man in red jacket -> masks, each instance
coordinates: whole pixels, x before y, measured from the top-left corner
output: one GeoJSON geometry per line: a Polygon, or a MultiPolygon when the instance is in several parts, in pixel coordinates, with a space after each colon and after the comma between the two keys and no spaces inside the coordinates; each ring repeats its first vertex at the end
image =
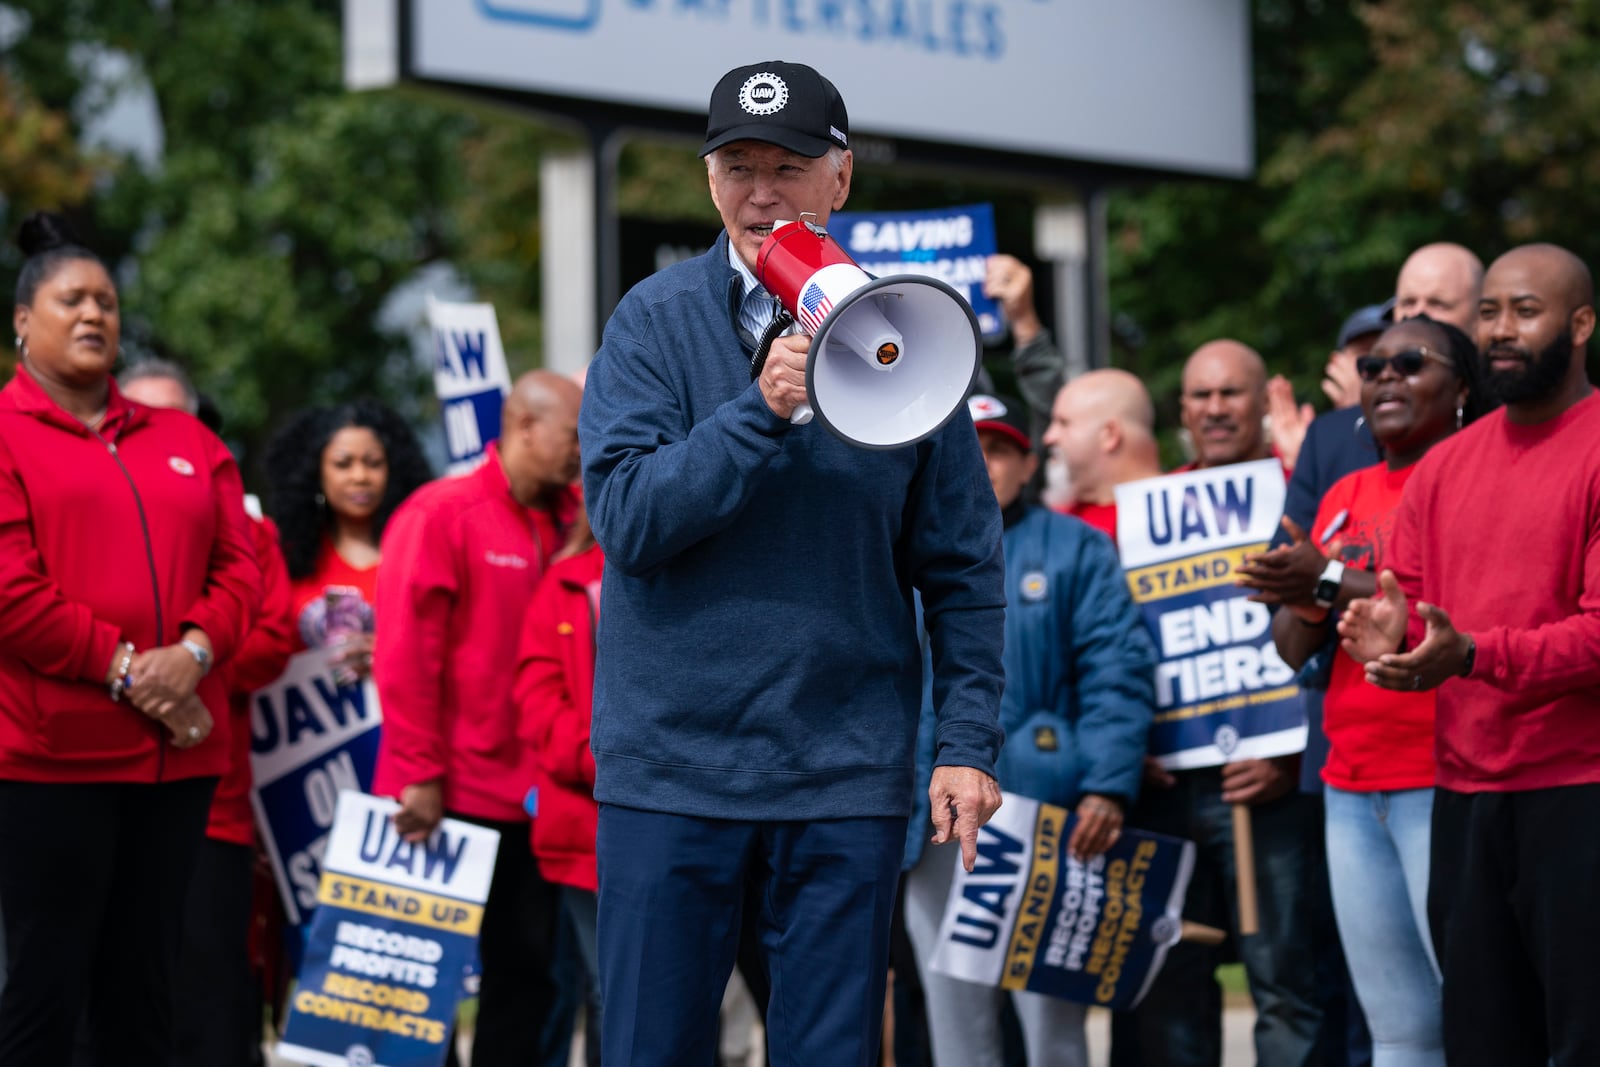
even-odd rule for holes
{"type": "Polygon", "coordinates": [[[395,827],[409,840],[424,840],[446,814],[500,831],[500,844],[480,934],[482,977],[473,1067],[518,1067],[549,1062],[552,1050],[540,1046],[565,1027],[547,1027],[545,1017],[560,995],[550,970],[560,906],[556,888],[541,877],[531,851],[524,799],[535,778],[534,752],[518,739],[518,713],[513,694],[521,620],[547,564],[564,543],[580,502],[573,484],[578,472],[577,422],[582,391],[573,382],[549,371],[533,371],[516,380],[503,409],[501,437],[477,472],[425,485],[397,510],[385,529],[376,594],[377,637],[372,666],[384,717],[373,792],[400,798],[395,827]]]}
{"type": "Polygon", "coordinates": [[[1433,809],[1428,917],[1443,976],[1444,1053],[1452,1067],[1600,1064],[1600,975],[1592,964],[1600,926],[1593,895],[1600,880],[1600,853],[1589,841],[1600,815],[1600,471],[1600,397],[1586,376],[1584,350],[1596,324],[1591,273],[1575,255],[1551,244],[1514,248],[1490,265],[1478,304],[1477,333],[1486,385],[1505,405],[1429,450],[1406,487],[1378,596],[1352,602],[1339,625],[1345,649],[1365,664],[1368,682],[1399,691],[1436,689],[1437,788],[1433,809]]]}

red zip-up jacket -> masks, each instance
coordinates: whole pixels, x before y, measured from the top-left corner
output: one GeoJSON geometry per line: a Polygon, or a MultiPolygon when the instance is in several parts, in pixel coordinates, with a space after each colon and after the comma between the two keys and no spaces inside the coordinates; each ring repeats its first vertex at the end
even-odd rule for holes
{"type": "Polygon", "coordinates": [[[441,780],[446,811],[483,819],[518,823],[528,819],[522,802],[534,779],[532,751],[517,738],[518,713],[512,692],[522,616],[579,503],[575,489],[562,498],[553,523],[514,500],[497,451],[492,445],[487,460],[471,474],[438,480],[414,492],[385,525],[377,580],[373,673],[384,712],[373,792],[396,797],[408,785],[441,780]]]}
{"type": "Polygon", "coordinates": [[[148,782],[222,774],[228,765],[229,742],[226,665],[254,614],[261,592],[238,471],[225,446],[195,418],[180,411],[153,409],[126,400],[111,383],[106,417],[95,433],[58,407],[23,367],[0,393],[0,779],[67,782],[148,782]],[[173,643],[191,625],[205,632],[214,647],[216,667],[201,680],[198,693],[217,724],[210,737],[190,749],[171,746],[166,729],[125,701],[113,703],[104,680],[120,641],[131,641],[139,652],[173,643]]]}
{"type": "Polygon", "coordinates": [[[604,557],[599,545],[553,564],[540,585],[523,621],[515,696],[522,715],[522,735],[536,753],[535,798],[531,842],[541,873],[551,882],[597,891],[595,848],[598,808],[593,796],[595,765],[590,744],[596,632],[604,557]]]}
{"type": "Polygon", "coordinates": [[[249,796],[251,786],[249,701],[252,693],[276,680],[282,673],[294,649],[289,575],[279,544],[279,532],[270,519],[250,517],[249,523],[262,583],[261,605],[254,624],[244,638],[229,667],[230,763],[214,794],[207,825],[207,836],[215,840],[246,846],[255,844],[254,818],[249,796]]]}

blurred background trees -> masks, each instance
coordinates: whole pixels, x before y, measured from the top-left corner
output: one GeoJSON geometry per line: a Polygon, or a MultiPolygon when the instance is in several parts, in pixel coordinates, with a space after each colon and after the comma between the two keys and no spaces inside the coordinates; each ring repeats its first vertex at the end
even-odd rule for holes
{"type": "Polygon", "coordinates": [[[1563,244],[1594,265],[1600,258],[1600,7],[1576,2],[1476,4],[1454,0],[1397,0],[1349,5],[1331,0],[1254,0],[1253,17],[1258,174],[1248,183],[1181,183],[1117,192],[1110,198],[1111,295],[1116,360],[1144,376],[1170,415],[1182,359],[1203,340],[1232,335],[1260,349],[1271,369],[1291,375],[1303,396],[1322,402],[1316,384],[1342,318],[1359,306],[1387,299],[1403,256],[1422,243],[1450,239],[1474,249],[1486,262],[1515,244],[1541,239],[1563,244]]]}
{"type": "MultiPolygon", "coordinates": [[[[540,362],[538,154],[571,136],[521,113],[410,89],[348,95],[340,84],[339,0],[0,0],[0,225],[8,236],[28,210],[65,207],[116,269],[127,311],[125,347],[183,361],[228,413],[230,439],[252,453],[273,424],[301,405],[369,390],[421,420],[434,408],[410,335],[420,292],[432,287],[495,302],[514,371],[540,362]],[[148,114],[127,115],[131,96],[148,114]]],[[[1143,375],[1170,416],[1181,359],[1203,340],[1229,334],[1254,345],[1310,399],[1342,316],[1387,296],[1404,253],[1427,240],[1458,240],[1489,259],[1517,242],[1548,238],[1600,263],[1600,8],[1576,2],[1405,0],[1352,5],[1330,0],[1255,0],[1252,9],[1258,173],[1251,182],[1177,181],[1114,189],[1109,196],[1109,279],[1115,362],[1143,375]]],[[[637,144],[623,154],[623,212],[715,220],[691,146],[637,144]]],[[[1015,191],[952,181],[905,180],[881,167],[862,167],[850,207],[866,211],[992,200],[1004,240],[1025,255],[1030,203],[1015,191]]],[[[0,249],[0,285],[12,285],[17,251],[8,239],[0,249]]]]}

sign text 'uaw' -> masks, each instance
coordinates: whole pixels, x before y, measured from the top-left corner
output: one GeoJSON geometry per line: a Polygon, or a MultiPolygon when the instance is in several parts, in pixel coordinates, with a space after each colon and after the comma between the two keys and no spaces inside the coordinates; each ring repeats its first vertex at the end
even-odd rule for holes
{"type": "Polygon", "coordinates": [[[393,827],[396,802],[355,792],[341,792],[327,845],[314,915],[279,1055],[315,1067],[438,1067],[443,1063],[464,975],[473,960],[499,841],[498,832],[446,818],[426,840],[407,841],[393,827]]]}
{"type": "Polygon", "coordinates": [[[1156,671],[1157,703],[1149,750],[1168,770],[1210,766],[1237,759],[1273,757],[1303,750],[1307,736],[1303,709],[1293,670],[1280,658],[1272,634],[1268,607],[1248,600],[1250,590],[1234,584],[1243,558],[1267,549],[1282,515],[1286,490],[1282,466],[1272,459],[1163,476],[1117,486],[1119,550],[1131,591],[1162,657],[1156,671]]]}

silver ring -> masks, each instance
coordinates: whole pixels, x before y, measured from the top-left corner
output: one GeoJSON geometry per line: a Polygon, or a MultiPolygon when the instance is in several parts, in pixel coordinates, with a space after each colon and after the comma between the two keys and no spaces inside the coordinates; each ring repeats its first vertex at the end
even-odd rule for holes
{"type": "Polygon", "coordinates": [[[191,739],[197,739],[201,736],[201,732],[199,726],[191,726],[189,729],[188,734],[191,739]]]}
{"type": "Polygon", "coordinates": [[[1419,674],[1413,676],[1413,681],[1412,690],[1420,690],[1421,684],[1421,678],[1419,674]]]}

